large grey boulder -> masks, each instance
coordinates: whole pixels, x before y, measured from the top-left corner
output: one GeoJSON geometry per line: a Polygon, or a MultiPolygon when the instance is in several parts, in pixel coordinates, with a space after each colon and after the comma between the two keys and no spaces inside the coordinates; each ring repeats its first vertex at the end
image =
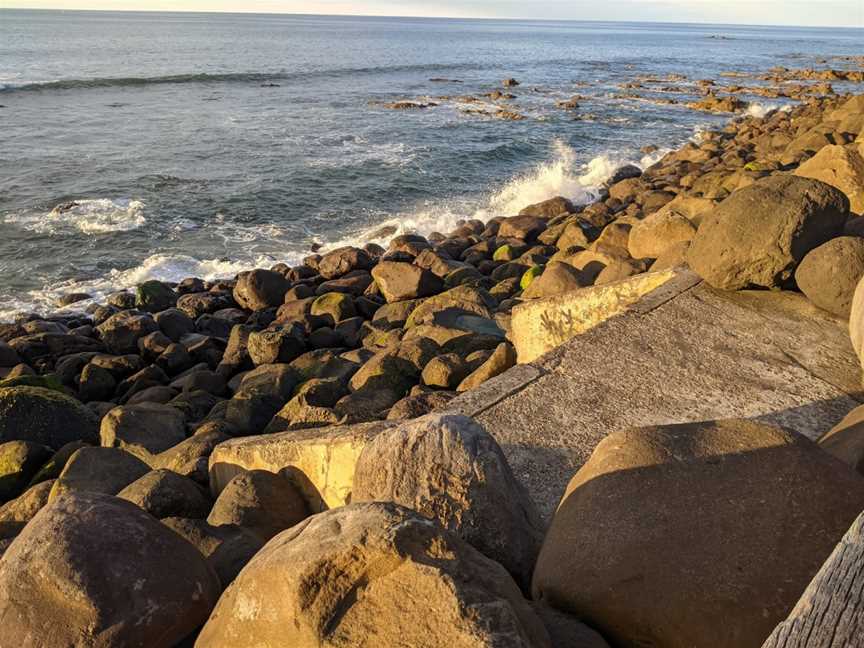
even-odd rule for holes
{"type": "Polygon", "coordinates": [[[758,647],[785,616],[864,506],[864,479],[800,434],[746,420],[729,420],[641,428],[608,435],[569,484],[546,536],[533,577],[533,597],[588,621],[614,645],[637,646],[737,648],[758,647]]]}
{"type": "Polygon", "coordinates": [[[154,332],[159,331],[159,326],[151,315],[134,311],[121,311],[108,319],[96,328],[105,346],[109,352],[117,355],[138,353],[138,340],[154,332]]]}
{"type": "Polygon", "coordinates": [[[808,252],[840,234],[849,212],[849,199],[837,189],[819,181],[791,176],[778,175],[768,177],[737,191],[704,217],[687,253],[687,260],[691,268],[712,286],[727,290],[738,290],[750,287],[779,288],[791,278],[797,266],[808,252]]]}
{"type": "Polygon", "coordinates": [[[192,545],[132,504],[114,497],[92,493],[67,495],[46,505],[29,523],[0,559],[0,621],[5,646],[86,646],[94,648],[170,648],[192,633],[206,618],[219,595],[219,581],[211,567],[192,545]]]}
{"type": "Polygon", "coordinates": [[[546,630],[522,597],[518,588],[503,568],[439,526],[416,513],[391,503],[366,503],[337,508],[315,516],[274,538],[253,558],[224,593],[196,642],[196,648],[233,648],[244,645],[302,648],[352,648],[358,646],[432,648],[447,646],[463,648],[551,648],[546,630]]]}
{"type": "Polygon", "coordinates": [[[482,426],[466,416],[447,414],[432,414],[381,432],[362,451],[356,465],[352,502],[389,501],[403,505],[439,522],[445,527],[506,568],[527,588],[543,531],[535,506],[514,476],[500,447],[482,426]]]}

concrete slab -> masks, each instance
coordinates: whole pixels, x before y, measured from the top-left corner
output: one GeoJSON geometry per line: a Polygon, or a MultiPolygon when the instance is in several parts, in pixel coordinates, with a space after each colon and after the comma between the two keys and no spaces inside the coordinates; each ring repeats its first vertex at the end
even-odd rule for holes
{"type": "Polygon", "coordinates": [[[515,472],[530,492],[548,523],[572,474],[587,460],[597,443],[610,432],[628,427],[737,417],[752,418],[784,425],[816,440],[863,400],[860,367],[848,337],[847,324],[816,308],[797,293],[763,292],[722,293],[683,276],[675,289],[664,287],[617,315],[528,364],[520,365],[451,402],[447,409],[477,417],[502,445],[515,472]]]}

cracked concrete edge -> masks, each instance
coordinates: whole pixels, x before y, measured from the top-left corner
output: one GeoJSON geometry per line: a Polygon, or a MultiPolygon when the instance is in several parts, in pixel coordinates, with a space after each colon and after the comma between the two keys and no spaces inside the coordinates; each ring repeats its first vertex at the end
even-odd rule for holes
{"type": "MultiPolygon", "coordinates": [[[[530,363],[518,365],[485,383],[476,389],[461,395],[449,402],[444,411],[476,417],[508,398],[517,394],[541,377],[554,369],[556,356],[566,353],[567,348],[577,336],[530,363]]],[[[625,311],[601,323],[592,330],[600,329],[613,319],[624,317],[643,316],[660,307],[701,283],[702,279],[692,271],[685,269],[679,275],[648,293],[625,311]]]]}
{"type": "Polygon", "coordinates": [[[640,315],[645,315],[658,308],[687,291],[702,283],[702,279],[694,272],[686,268],[678,269],[678,275],[648,293],[627,309],[628,312],[640,315]]]}
{"type": "Polygon", "coordinates": [[[471,391],[462,394],[448,403],[443,411],[450,413],[462,414],[470,417],[476,417],[506,399],[518,393],[546,373],[541,368],[531,364],[526,364],[515,366],[471,391]]]}

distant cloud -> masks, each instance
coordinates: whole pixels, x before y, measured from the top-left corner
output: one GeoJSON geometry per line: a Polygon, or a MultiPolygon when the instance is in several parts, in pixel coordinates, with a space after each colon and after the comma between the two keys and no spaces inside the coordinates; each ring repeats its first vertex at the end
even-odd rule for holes
{"type": "Polygon", "coordinates": [[[0,0],[0,7],[124,10],[225,11],[281,13],[301,13],[518,18],[733,23],[864,27],[864,0],[529,0],[371,0],[352,2],[345,0],[0,0]]]}

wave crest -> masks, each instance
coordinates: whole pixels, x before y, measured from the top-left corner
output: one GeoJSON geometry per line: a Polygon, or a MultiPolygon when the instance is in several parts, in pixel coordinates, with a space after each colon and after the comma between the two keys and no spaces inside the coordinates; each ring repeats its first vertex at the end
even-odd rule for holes
{"type": "Polygon", "coordinates": [[[35,233],[52,234],[63,228],[74,228],[86,234],[101,234],[134,230],[139,228],[145,224],[144,202],[134,199],[115,199],[99,198],[76,200],[59,205],[47,213],[17,213],[6,216],[4,222],[17,225],[35,233]]]}

